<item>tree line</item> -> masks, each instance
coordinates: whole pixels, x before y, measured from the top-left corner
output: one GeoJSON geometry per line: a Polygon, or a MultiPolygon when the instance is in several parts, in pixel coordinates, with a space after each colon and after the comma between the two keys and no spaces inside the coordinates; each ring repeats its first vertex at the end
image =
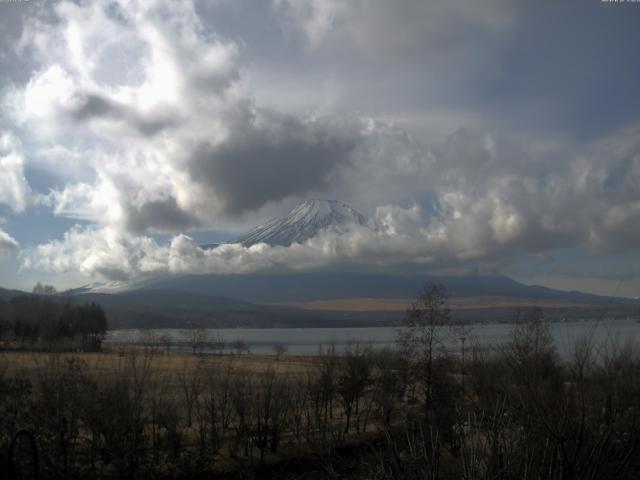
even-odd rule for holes
{"type": "Polygon", "coordinates": [[[74,304],[71,299],[55,297],[51,294],[30,295],[14,297],[7,301],[0,300],[0,341],[9,346],[29,347],[34,348],[39,347],[43,348],[66,345],[85,351],[92,351],[99,350],[107,328],[107,317],[101,306],[93,302],[81,304],[74,304]]]}

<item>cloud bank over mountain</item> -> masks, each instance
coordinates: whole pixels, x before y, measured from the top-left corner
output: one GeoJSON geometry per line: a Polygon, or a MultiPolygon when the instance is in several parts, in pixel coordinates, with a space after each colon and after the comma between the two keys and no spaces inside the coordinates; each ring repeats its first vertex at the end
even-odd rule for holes
{"type": "MultiPolygon", "coordinates": [[[[121,281],[166,272],[238,273],[323,267],[337,264],[358,267],[414,264],[440,267],[468,265],[573,247],[594,254],[625,251],[637,254],[640,239],[640,124],[636,119],[579,141],[559,132],[505,129],[492,110],[479,122],[484,107],[476,100],[464,104],[459,93],[485,89],[487,69],[508,54],[506,45],[527,20],[524,9],[500,0],[473,3],[453,1],[440,5],[408,0],[398,5],[385,2],[302,1],[276,0],[258,8],[240,1],[236,7],[164,0],[99,2],[53,2],[28,11],[14,49],[31,67],[4,87],[2,98],[3,133],[0,137],[0,202],[18,216],[35,208],[79,222],[62,235],[22,247],[20,257],[23,268],[57,272],[77,271],[88,276],[121,281]],[[380,228],[322,232],[318,237],[290,247],[225,245],[205,252],[192,237],[199,231],[238,233],[312,196],[342,200],[371,216],[380,228]],[[261,45],[253,36],[252,9],[259,9],[270,29],[261,45]],[[29,171],[53,178],[44,188],[28,185],[29,171]],[[315,74],[334,70],[319,88],[315,74]],[[450,108],[436,103],[435,97],[450,98],[450,108]],[[363,111],[361,98],[368,98],[373,107],[363,111]],[[413,77],[425,80],[423,85],[412,85],[413,77]],[[418,103],[418,114],[406,106],[418,103]]],[[[17,254],[19,242],[2,229],[0,233],[0,253],[17,254]]]]}

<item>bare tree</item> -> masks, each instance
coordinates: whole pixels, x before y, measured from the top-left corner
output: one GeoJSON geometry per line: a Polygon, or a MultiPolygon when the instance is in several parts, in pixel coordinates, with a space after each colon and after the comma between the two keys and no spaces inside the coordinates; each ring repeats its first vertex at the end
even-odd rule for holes
{"type": "Polygon", "coordinates": [[[165,350],[165,353],[169,353],[171,349],[172,343],[172,339],[170,335],[166,333],[164,333],[159,336],[159,342],[165,350]]]}
{"type": "Polygon", "coordinates": [[[391,425],[391,419],[396,409],[396,405],[404,398],[404,391],[406,384],[402,381],[405,373],[403,358],[394,351],[388,350],[377,352],[373,358],[373,363],[376,374],[373,380],[373,386],[372,397],[379,410],[379,415],[383,428],[388,429],[391,425]]]}
{"type": "Polygon", "coordinates": [[[202,441],[208,440],[214,454],[218,452],[222,445],[226,433],[231,421],[232,412],[231,393],[231,383],[234,377],[233,361],[231,357],[224,365],[212,362],[206,364],[206,369],[203,373],[205,383],[202,397],[201,416],[202,441]]]}
{"type": "Polygon", "coordinates": [[[443,346],[443,342],[447,336],[443,327],[450,324],[450,310],[447,303],[448,297],[445,286],[436,284],[427,284],[422,292],[411,305],[407,312],[403,326],[398,330],[397,341],[402,351],[413,360],[415,371],[417,375],[416,380],[423,386],[423,398],[425,414],[429,413],[433,395],[434,359],[438,350],[443,346]]]}
{"type": "Polygon", "coordinates": [[[57,293],[57,289],[54,286],[50,285],[42,284],[41,282],[37,282],[37,284],[33,287],[32,292],[33,293],[37,295],[54,295],[57,293]]]}
{"type": "Polygon", "coordinates": [[[275,371],[270,368],[258,378],[251,397],[253,418],[253,429],[252,433],[253,441],[259,450],[261,459],[263,459],[267,449],[276,454],[280,443],[283,430],[285,429],[289,402],[289,386],[286,374],[278,378],[275,371]]]}
{"type": "Polygon", "coordinates": [[[226,345],[224,339],[222,335],[219,331],[216,331],[211,342],[211,347],[213,351],[220,355],[222,355],[224,351],[226,345]]]}
{"type": "Polygon", "coordinates": [[[184,404],[187,417],[187,426],[190,427],[192,426],[194,408],[203,389],[203,381],[200,367],[194,369],[191,365],[185,363],[178,375],[178,378],[183,395],[184,404]]]}
{"type": "Polygon", "coordinates": [[[235,351],[237,355],[241,355],[242,353],[247,352],[249,351],[247,344],[244,340],[240,339],[237,339],[233,344],[233,348],[235,351]]]}
{"type": "Polygon", "coordinates": [[[276,360],[279,361],[281,357],[282,356],[287,352],[287,348],[286,344],[278,343],[273,346],[273,350],[276,356],[276,360]]]}
{"type": "Polygon", "coordinates": [[[352,414],[358,415],[360,406],[360,402],[369,383],[371,378],[371,364],[366,352],[357,347],[351,348],[345,353],[344,362],[338,375],[337,388],[339,394],[342,400],[346,421],[344,432],[345,434],[349,433],[352,414]]]}
{"type": "Polygon", "coordinates": [[[206,337],[206,331],[201,327],[191,322],[189,323],[190,333],[190,337],[189,339],[191,346],[193,354],[201,353],[205,345],[206,337]]]}

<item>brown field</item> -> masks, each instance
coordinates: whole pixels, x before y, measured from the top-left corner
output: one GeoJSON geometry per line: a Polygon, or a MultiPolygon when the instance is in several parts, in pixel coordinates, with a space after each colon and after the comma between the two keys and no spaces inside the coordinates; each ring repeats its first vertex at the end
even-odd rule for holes
{"type": "Polygon", "coordinates": [[[204,364],[211,367],[219,364],[222,368],[232,361],[235,372],[262,373],[268,370],[294,375],[303,374],[314,368],[314,357],[286,355],[279,359],[271,355],[195,355],[188,353],[153,351],[143,348],[128,347],[124,348],[108,348],[99,353],[58,353],[19,351],[0,352],[0,370],[8,375],[23,374],[28,376],[34,375],[44,367],[53,364],[63,364],[74,361],[83,363],[93,374],[104,374],[122,371],[130,366],[132,353],[139,353],[135,356],[141,361],[147,358],[153,371],[171,375],[186,371],[193,371],[204,364]]]}
{"type": "MultiPolygon", "coordinates": [[[[405,311],[414,299],[398,298],[348,298],[346,299],[335,299],[304,302],[292,302],[284,304],[279,304],[308,310],[331,311],[351,311],[356,312],[379,311],[405,311]]],[[[526,299],[510,297],[488,296],[476,297],[454,297],[449,299],[449,304],[452,309],[456,310],[486,308],[524,308],[536,306],[544,308],[584,307],[584,304],[546,300],[526,299]]]]}

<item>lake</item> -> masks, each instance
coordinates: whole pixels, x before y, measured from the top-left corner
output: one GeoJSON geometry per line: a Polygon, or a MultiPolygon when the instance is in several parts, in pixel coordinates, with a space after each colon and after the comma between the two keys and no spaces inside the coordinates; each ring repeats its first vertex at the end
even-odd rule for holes
{"type": "MultiPolygon", "coordinates": [[[[260,354],[273,354],[275,345],[283,345],[289,354],[313,355],[318,353],[319,348],[335,345],[337,351],[344,351],[350,344],[358,343],[377,348],[393,347],[397,331],[395,327],[363,327],[361,328],[285,328],[263,329],[204,329],[195,331],[188,329],[125,329],[109,331],[105,341],[106,345],[146,345],[171,343],[171,349],[190,351],[195,334],[201,344],[211,344],[219,340],[225,341],[226,351],[231,351],[235,342],[243,342],[251,353],[260,354]]],[[[552,323],[550,327],[552,336],[559,352],[565,358],[571,355],[575,343],[587,335],[593,335],[596,344],[635,342],[640,338],[640,323],[633,319],[628,320],[584,321],[552,323]]],[[[465,345],[467,349],[474,345],[485,347],[497,346],[508,341],[513,328],[512,324],[478,324],[466,326],[465,345]]],[[[461,351],[461,333],[452,332],[447,329],[442,331],[442,335],[446,337],[445,346],[453,352],[461,351]]]]}

